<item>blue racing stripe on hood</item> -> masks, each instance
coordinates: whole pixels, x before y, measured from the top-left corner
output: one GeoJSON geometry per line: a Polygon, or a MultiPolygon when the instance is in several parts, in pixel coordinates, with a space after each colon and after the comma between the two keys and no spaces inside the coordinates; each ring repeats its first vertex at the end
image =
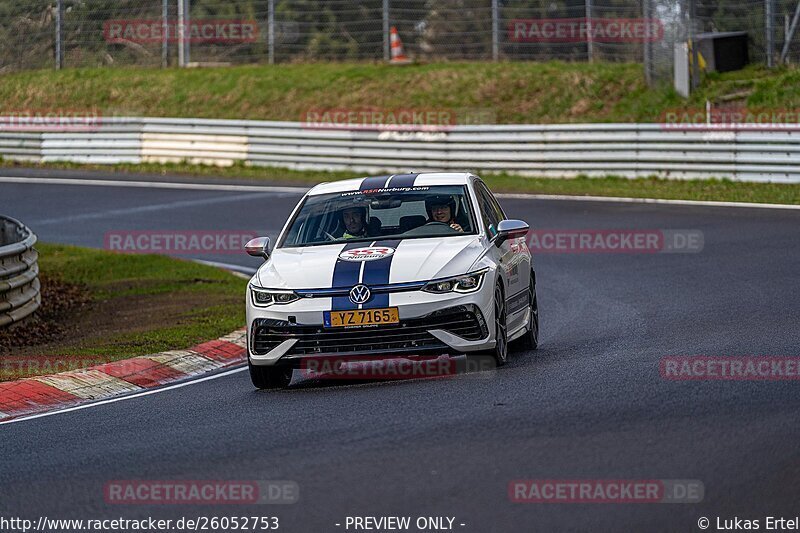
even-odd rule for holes
{"type": "Polygon", "coordinates": [[[360,185],[359,190],[363,191],[365,190],[383,188],[390,176],[379,176],[377,177],[369,177],[364,179],[360,185]]]}
{"type": "MultiPolygon", "coordinates": [[[[331,287],[351,287],[358,284],[361,267],[362,263],[355,261],[345,261],[337,257],[336,263],[334,267],[332,282],[331,287]]],[[[346,310],[357,309],[358,306],[354,304],[350,301],[348,296],[336,296],[332,298],[332,310],[346,310]]],[[[340,252],[359,248],[369,246],[369,243],[359,242],[347,243],[340,252]]]]}
{"type": "MultiPolygon", "coordinates": [[[[376,285],[380,285],[389,283],[391,267],[394,256],[394,254],[381,259],[365,262],[362,283],[371,288],[376,285]]],[[[363,308],[383,308],[389,306],[389,293],[382,294],[374,294],[370,300],[363,305],[363,308]]],[[[383,240],[375,243],[374,247],[390,247],[396,249],[401,240],[383,240]]]]}
{"type": "Polygon", "coordinates": [[[393,175],[389,181],[386,187],[413,187],[415,180],[419,174],[417,173],[410,173],[408,174],[401,174],[393,175]]]}

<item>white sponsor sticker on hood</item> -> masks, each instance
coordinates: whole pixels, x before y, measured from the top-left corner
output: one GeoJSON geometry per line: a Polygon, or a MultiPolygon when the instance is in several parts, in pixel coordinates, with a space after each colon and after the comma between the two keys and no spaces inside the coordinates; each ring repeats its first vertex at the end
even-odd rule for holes
{"type": "Polygon", "coordinates": [[[395,251],[395,249],[390,247],[379,247],[368,247],[346,250],[339,254],[339,258],[345,261],[354,261],[359,262],[377,260],[391,256],[395,251]]]}

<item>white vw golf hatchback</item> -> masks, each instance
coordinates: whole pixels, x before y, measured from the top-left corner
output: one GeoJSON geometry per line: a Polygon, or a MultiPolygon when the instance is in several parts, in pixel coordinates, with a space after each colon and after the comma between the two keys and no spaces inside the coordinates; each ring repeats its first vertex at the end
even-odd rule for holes
{"type": "Polygon", "coordinates": [[[268,238],[256,238],[247,244],[247,253],[266,259],[249,283],[247,298],[248,361],[253,384],[260,388],[286,387],[305,358],[362,356],[376,358],[431,354],[491,354],[499,366],[506,361],[511,340],[525,349],[535,349],[538,343],[538,309],[531,257],[525,238],[529,228],[525,222],[507,219],[495,197],[477,176],[465,173],[426,173],[372,177],[316,185],[297,204],[271,251],[268,238]]]}

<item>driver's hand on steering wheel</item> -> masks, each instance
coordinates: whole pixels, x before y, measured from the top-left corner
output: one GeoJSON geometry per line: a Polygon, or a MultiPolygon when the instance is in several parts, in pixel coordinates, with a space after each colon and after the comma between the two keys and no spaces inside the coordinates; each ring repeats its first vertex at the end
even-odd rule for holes
{"type": "Polygon", "coordinates": [[[452,222],[449,226],[455,230],[459,232],[463,232],[464,231],[462,227],[457,223],[456,222],[452,222]]]}

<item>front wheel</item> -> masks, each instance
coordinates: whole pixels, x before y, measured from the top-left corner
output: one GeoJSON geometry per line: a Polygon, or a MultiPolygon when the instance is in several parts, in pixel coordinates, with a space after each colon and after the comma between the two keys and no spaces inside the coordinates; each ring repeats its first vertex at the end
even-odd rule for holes
{"type": "Polygon", "coordinates": [[[517,348],[523,351],[527,351],[536,350],[538,346],[539,328],[539,321],[538,304],[535,285],[535,277],[532,272],[529,287],[529,296],[530,308],[528,326],[526,333],[519,339],[517,348]]]}
{"type": "Polygon", "coordinates": [[[292,369],[289,367],[279,367],[257,366],[248,361],[249,372],[253,385],[259,389],[279,389],[288,387],[292,377],[292,369]]]}
{"type": "Polygon", "coordinates": [[[506,309],[504,295],[502,288],[499,283],[495,289],[494,300],[495,328],[495,335],[496,345],[489,353],[494,357],[497,366],[502,366],[508,361],[508,347],[507,334],[506,309]]]}

